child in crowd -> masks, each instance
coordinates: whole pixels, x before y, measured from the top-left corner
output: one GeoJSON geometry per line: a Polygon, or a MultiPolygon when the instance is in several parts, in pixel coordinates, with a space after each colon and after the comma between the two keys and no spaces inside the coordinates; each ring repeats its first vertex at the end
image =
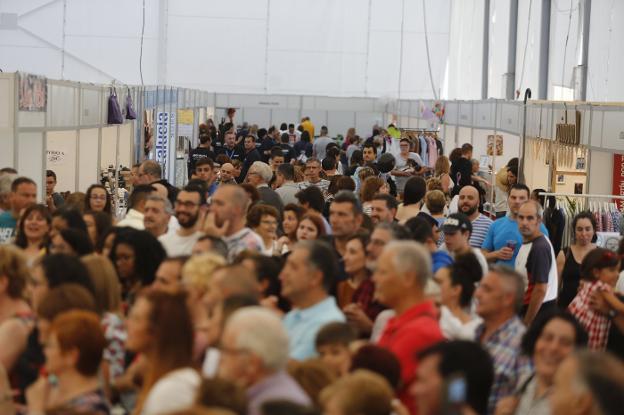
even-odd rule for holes
{"type": "Polygon", "coordinates": [[[332,322],[322,327],[319,331],[316,337],[315,344],[316,350],[321,360],[338,376],[343,376],[348,373],[351,365],[351,353],[350,348],[351,344],[357,340],[357,334],[349,324],[340,322],[332,322]]]}

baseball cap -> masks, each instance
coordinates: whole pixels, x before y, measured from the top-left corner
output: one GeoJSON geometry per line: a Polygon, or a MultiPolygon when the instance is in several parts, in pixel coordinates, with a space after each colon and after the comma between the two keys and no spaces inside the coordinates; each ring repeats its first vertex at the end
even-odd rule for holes
{"type": "Polygon", "coordinates": [[[446,234],[451,234],[456,232],[460,230],[472,232],[472,225],[470,221],[467,216],[461,213],[455,213],[448,216],[442,227],[442,231],[446,234]]]}

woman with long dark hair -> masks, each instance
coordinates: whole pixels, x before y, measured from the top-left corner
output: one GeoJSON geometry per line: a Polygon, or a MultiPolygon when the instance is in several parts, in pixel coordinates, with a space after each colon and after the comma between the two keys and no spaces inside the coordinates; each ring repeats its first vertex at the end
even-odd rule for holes
{"type": "Polygon", "coordinates": [[[85,202],[85,211],[89,211],[104,212],[112,216],[112,207],[111,198],[107,191],[106,187],[100,184],[92,184],[88,189],[86,193],[85,202]]]}
{"type": "Polygon", "coordinates": [[[595,242],[596,238],[596,223],[593,215],[589,212],[581,212],[574,217],[572,222],[573,242],[570,246],[560,251],[557,257],[557,267],[559,275],[560,287],[558,302],[560,308],[566,309],[577,293],[581,279],[581,264],[588,253],[596,248],[595,242]]]}
{"type": "MultiPolygon", "coordinates": [[[[112,217],[102,212],[87,211],[83,215],[83,219],[87,227],[87,231],[92,244],[95,248],[101,246],[100,240],[108,231],[112,226],[112,217]]],[[[101,252],[96,249],[97,252],[101,252]]]]}
{"type": "Polygon", "coordinates": [[[344,268],[348,278],[344,281],[339,282],[337,286],[337,301],[339,306],[344,312],[348,322],[361,335],[367,336],[371,333],[375,319],[384,307],[374,300],[375,285],[371,277],[371,273],[367,266],[367,257],[366,248],[370,239],[369,234],[365,232],[358,232],[349,237],[345,247],[344,262],[344,268]]]}
{"type": "Polygon", "coordinates": [[[194,333],[192,319],[186,300],[186,296],[182,293],[173,294],[151,290],[139,294],[127,320],[128,337],[126,344],[127,349],[143,355],[146,361],[147,371],[134,413],[144,415],[167,413],[186,408],[194,402],[196,392],[202,378],[193,367],[192,353],[194,333]]]}
{"type": "Polygon", "coordinates": [[[22,215],[19,225],[15,241],[15,245],[20,248],[29,260],[33,260],[39,256],[44,254],[49,242],[49,235],[51,228],[52,219],[48,209],[45,205],[35,204],[26,208],[22,215]]]}

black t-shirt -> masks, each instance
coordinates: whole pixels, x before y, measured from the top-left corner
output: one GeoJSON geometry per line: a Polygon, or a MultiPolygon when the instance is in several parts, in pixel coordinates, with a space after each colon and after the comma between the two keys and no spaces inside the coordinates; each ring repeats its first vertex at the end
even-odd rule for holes
{"type": "Polygon", "coordinates": [[[232,160],[238,160],[243,161],[245,158],[244,154],[244,150],[239,146],[234,146],[234,148],[230,149],[225,146],[224,146],[217,150],[217,154],[220,155],[220,154],[224,154],[232,160]]]}
{"type": "Polygon", "coordinates": [[[451,167],[451,173],[450,175],[455,184],[452,191],[452,196],[458,195],[461,188],[472,183],[472,165],[471,161],[463,157],[461,157],[453,163],[451,167]]]}
{"type": "Polygon", "coordinates": [[[200,160],[204,158],[209,158],[215,161],[216,157],[215,153],[211,149],[202,147],[198,147],[191,150],[189,154],[188,167],[188,175],[189,180],[195,168],[196,163],[200,160]]]}
{"type": "Polygon", "coordinates": [[[285,164],[286,163],[290,163],[290,161],[296,157],[295,153],[293,149],[289,144],[283,143],[279,145],[281,146],[284,159],[285,164]]]}

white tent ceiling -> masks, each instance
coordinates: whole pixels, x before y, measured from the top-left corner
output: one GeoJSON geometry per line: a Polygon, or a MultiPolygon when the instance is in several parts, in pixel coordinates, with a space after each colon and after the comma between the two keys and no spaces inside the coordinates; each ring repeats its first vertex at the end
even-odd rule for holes
{"type": "Polygon", "coordinates": [[[569,98],[577,88],[583,33],[582,4],[591,3],[587,68],[587,99],[597,101],[624,101],[624,79],[620,75],[624,62],[624,28],[617,24],[624,16],[624,1],[607,0],[306,0],[0,0],[0,68],[5,71],[26,71],[54,78],[104,83],[114,80],[130,84],[141,84],[139,65],[141,53],[144,84],[167,84],[196,88],[213,92],[292,94],[399,98],[407,99],[422,98],[478,99],[486,97],[505,98],[506,79],[514,79],[513,90],[532,88],[535,96],[541,88],[549,99],[569,98]],[[516,49],[510,49],[510,15],[515,6],[517,10],[516,49]],[[487,57],[483,59],[485,26],[488,30],[487,57]],[[486,21],[485,7],[490,6],[486,21]],[[540,54],[546,45],[547,55],[540,54]]]}

